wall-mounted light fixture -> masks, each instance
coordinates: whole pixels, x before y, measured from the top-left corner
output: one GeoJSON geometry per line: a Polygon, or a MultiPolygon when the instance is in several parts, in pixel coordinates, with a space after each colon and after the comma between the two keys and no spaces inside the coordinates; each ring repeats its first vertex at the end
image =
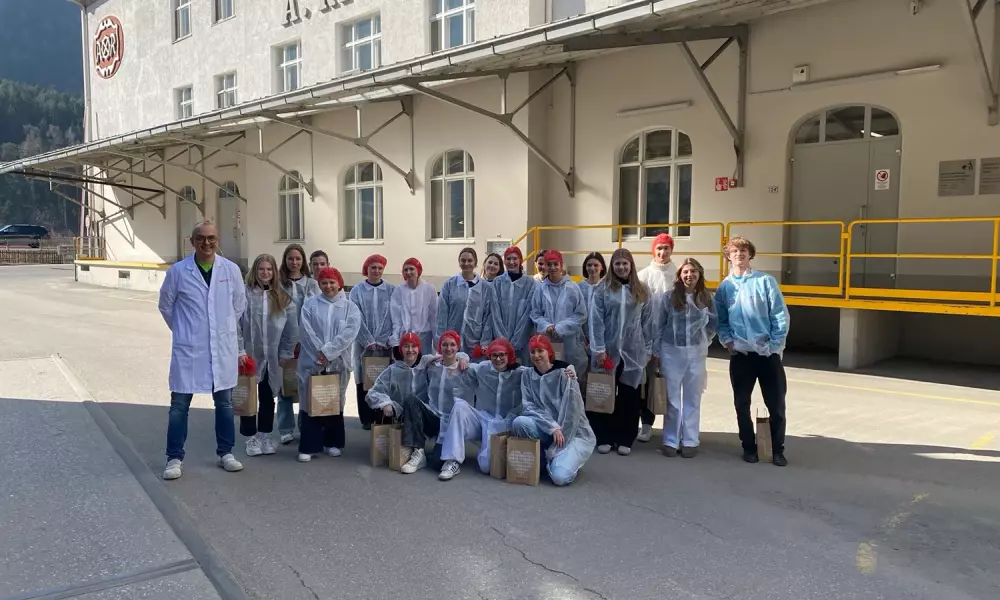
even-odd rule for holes
{"type": "Polygon", "coordinates": [[[931,73],[942,69],[942,64],[930,64],[921,66],[865,73],[812,81],[793,85],[787,87],[750,92],[755,95],[803,89],[813,89],[821,87],[891,78],[895,77],[931,73]]]}

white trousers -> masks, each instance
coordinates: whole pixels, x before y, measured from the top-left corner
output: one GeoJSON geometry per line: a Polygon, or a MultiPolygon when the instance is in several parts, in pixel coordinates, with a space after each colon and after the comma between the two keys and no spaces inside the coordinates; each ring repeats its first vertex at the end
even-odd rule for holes
{"type": "Polygon", "coordinates": [[[475,408],[464,400],[456,399],[447,428],[443,435],[442,460],[454,460],[460,463],[465,459],[465,446],[467,441],[480,441],[480,449],[478,456],[479,469],[484,473],[490,473],[490,435],[506,431],[506,423],[503,418],[497,419],[495,416],[475,408]]]}
{"type": "Polygon", "coordinates": [[[682,445],[692,447],[699,445],[700,423],[700,405],[707,375],[707,348],[699,347],[679,347],[664,345],[661,349],[661,371],[665,375],[668,398],[668,406],[663,429],[663,445],[678,448],[682,445]]]}

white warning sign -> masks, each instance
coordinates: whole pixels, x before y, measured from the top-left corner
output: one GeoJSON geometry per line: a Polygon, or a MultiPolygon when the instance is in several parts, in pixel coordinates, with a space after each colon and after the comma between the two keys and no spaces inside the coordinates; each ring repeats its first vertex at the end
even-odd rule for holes
{"type": "Polygon", "coordinates": [[[875,173],[875,190],[880,191],[889,190],[890,188],[891,177],[890,170],[886,169],[878,169],[875,173]]]}

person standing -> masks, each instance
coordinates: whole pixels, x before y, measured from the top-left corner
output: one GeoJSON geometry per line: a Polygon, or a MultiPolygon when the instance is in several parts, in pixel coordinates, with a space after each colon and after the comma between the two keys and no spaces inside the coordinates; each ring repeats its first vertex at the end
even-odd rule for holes
{"type": "Polygon", "coordinates": [[[520,248],[511,245],[504,252],[504,262],[507,270],[493,281],[496,302],[491,311],[493,322],[493,334],[495,338],[503,338],[514,346],[516,355],[525,364],[529,359],[527,346],[531,331],[530,309],[532,296],[537,283],[533,278],[525,276],[523,269],[523,258],[520,248]]]}
{"type": "Polygon", "coordinates": [[[485,347],[493,338],[493,319],[490,312],[495,303],[495,288],[475,273],[478,257],[474,248],[467,247],[460,250],[459,260],[460,273],[448,279],[442,286],[438,302],[435,344],[446,331],[455,331],[459,333],[462,345],[459,350],[478,362],[485,356],[485,347]]]}
{"type": "Polygon", "coordinates": [[[232,402],[232,390],[237,384],[239,351],[237,330],[239,320],[246,308],[246,296],[241,271],[236,264],[216,254],[219,236],[216,226],[206,221],[194,227],[190,240],[196,252],[168,268],[159,295],[158,309],[172,334],[172,347],[169,371],[169,384],[171,395],[166,450],[167,464],[162,477],[167,480],[178,479],[182,473],[190,403],[195,393],[212,393],[215,408],[215,425],[217,464],[228,472],[240,471],[244,467],[232,454],[235,436],[232,402]]]}
{"type": "Polygon", "coordinates": [[[784,455],[786,378],[781,357],[790,326],[790,317],[777,281],[767,273],[754,271],[750,264],[756,253],[755,246],[746,237],[736,236],[728,242],[725,251],[733,270],[718,286],[715,297],[719,340],[730,352],[730,373],[744,462],[755,463],[759,461],[753,420],[751,416],[751,397],[755,385],[759,380],[764,403],[769,413],[773,464],[783,467],[788,464],[784,455]]]}
{"type": "MultiPolygon", "coordinates": [[[[652,258],[651,263],[639,271],[639,279],[648,289],[651,296],[651,307],[654,319],[661,315],[660,304],[664,296],[673,288],[676,277],[677,267],[672,261],[674,242],[671,236],[666,233],[660,233],[653,240],[651,246],[652,258]]],[[[648,407],[653,379],[661,368],[657,360],[649,362],[646,369],[644,395],[645,399],[641,411],[641,428],[636,440],[642,442],[649,442],[652,429],[656,417],[648,407]]],[[[660,325],[654,322],[654,329],[658,330],[660,325]]]]}
{"type": "Polygon", "coordinates": [[[392,324],[391,346],[396,349],[394,353],[396,360],[402,360],[401,340],[406,333],[415,333],[420,340],[422,348],[431,349],[434,337],[434,329],[437,323],[438,294],[433,285],[421,279],[422,273],[422,265],[418,259],[412,257],[405,260],[402,267],[403,284],[397,286],[391,298],[390,308],[392,324]]]}
{"type": "Polygon", "coordinates": [[[531,317],[537,333],[546,335],[553,341],[562,343],[564,356],[559,358],[574,366],[576,373],[586,372],[588,360],[586,346],[586,336],[582,327],[587,319],[587,309],[580,288],[564,274],[562,253],[554,250],[548,250],[544,257],[546,277],[536,288],[532,295],[531,306],[531,317]]]}
{"type": "Polygon", "coordinates": [[[360,422],[365,430],[369,431],[376,415],[365,399],[366,391],[364,387],[365,376],[364,369],[364,359],[370,357],[391,359],[391,341],[393,329],[390,306],[395,286],[383,280],[382,276],[387,262],[384,256],[375,254],[368,257],[363,264],[362,271],[366,276],[365,281],[353,287],[350,292],[350,300],[358,307],[362,318],[353,353],[354,359],[353,367],[356,387],[356,397],[360,422]]]}
{"type": "MultiPolygon", "coordinates": [[[[305,250],[298,244],[289,244],[284,251],[279,271],[279,279],[281,287],[290,298],[295,307],[295,314],[298,319],[305,300],[320,293],[319,287],[312,275],[311,267],[305,263],[305,250]]],[[[280,384],[278,391],[277,412],[277,424],[281,444],[288,445],[295,439],[295,427],[294,398],[283,390],[280,384]]],[[[296,336],[293,342],[296,347],[296,356],[298,347],[298,329],[296,323],[296,336]]],[[[288,368],[295,372],[294,358],[288,368]]]]}

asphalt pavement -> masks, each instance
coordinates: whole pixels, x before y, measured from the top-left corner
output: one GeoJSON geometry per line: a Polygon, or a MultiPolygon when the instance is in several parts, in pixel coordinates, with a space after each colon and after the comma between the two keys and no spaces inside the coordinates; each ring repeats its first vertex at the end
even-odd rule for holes
{"type": "MultiPolygon", "coordinates": [[[[247,469],[233,475],[216,468],[210,397],[194,399],[183,479],[157,483],[250,598],[261,599],[623,599],[994,599],[1000,597],[1000,397],[993,372],[896,361],[862,375],[828,370],[826,358],[788,355],[789,369],[787,468],[741,462],[725,360],[709,359],[710,381],[702,409],[702,452],[696,459],[664,458],[655,442],[637,445],[631,457],[595,455],[572,486],[514,486],[478,473],[471,459],[452,482],[439,482],[431,470],[405,475],[368,465],[368,439],[355,418],[353,395],[349,400],[348,443],[343,457],[296,463],[294,446],[281,447],[275,456],[246,458],[239,439],[236,453],[247,469]]],[[[0,306],[7,318],[0,332],[0,358],[18,369],[0,371],[0,396],[16,397],[0,450],[5,496],[25,487],[38,487],[35,498],[111,480],[132,486],[129,494],[112,493],[125,522],[133,505],[149,506],[150,502],[112,459],[58,462],[75,450],[46,442],[61,434],[40,425],[39,410],[65,406],[83,412],[63,414],[62,420],[91,418],[77,398],[92,396],[154,475],[163,471],[170,334],[157,313],[154,294],[90,287],[75,283],[68,267],[1,267],[0,306]],[[69,375],[25,376],[24,371],[57,353],[69,375]],[[47,460],[17,444],[30,439],[47,460]]],[[[101,541],[119,522],[96,519],[90,532],[92,561],[80,561],[78,572],[125,573],[134,566],[114,563],[115,541],[101,541]]],[[[148,535],[127,554],[155,565],[192,555],[178,537],[148,535]]],[[[0,600],[26,589],[47,589],[56,583],[0,569],[0,600]]],[[[0,551],[28,543],[34,534],[4,516],[0,551]]],[[[27,518],[37,520],[69,509],[41,505],[27,518]]],[[[204,577],[202,569],[181,574],[204,577]]]]}

